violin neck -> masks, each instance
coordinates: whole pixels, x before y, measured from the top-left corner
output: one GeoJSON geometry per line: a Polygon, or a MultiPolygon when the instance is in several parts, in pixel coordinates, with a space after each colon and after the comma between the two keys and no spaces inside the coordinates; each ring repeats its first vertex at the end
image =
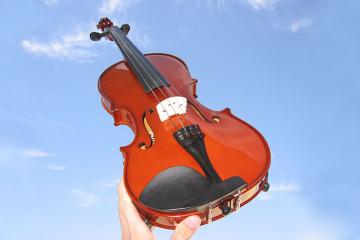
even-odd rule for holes
{"type": "Polygon", "coordinates": [[[112,26],[109,30],[112,38],[115,42],[121,51],[128,65],[135,74],[137,78],[142,85],[146,93],[150,93],[155,89],[160,87],[165,86],[169,87],[170,85],[167,81],[159,72],[148,60],[138,48],[129,40],[124,32],[118,27],[112,26]]]}

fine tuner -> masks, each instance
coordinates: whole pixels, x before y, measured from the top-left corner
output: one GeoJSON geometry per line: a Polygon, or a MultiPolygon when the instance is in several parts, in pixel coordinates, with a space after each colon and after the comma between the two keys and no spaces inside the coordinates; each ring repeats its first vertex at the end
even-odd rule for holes
{"type": "MultiPolygon", "coordinates": [[[[243,120],[232,114],[229,108],[219,111],[211,110],[198,101],[196,92],[197,82],[191,75],[185,62],[176,56],[165,53],[143,54],[127,36],[130,27],[127,23],[118,28],[107,18],[103,18],[96,27],[102,31],[90,33],[90,39],[96,41],[103,37],[116,43],[125,59],[108,67],[101,75],[98,82],[98,89],[101,96],[101,104],[112,117],[116,126],[125,125],[131,128],[135,136],[130,144],[120,148],[124,159],[124,172],[123,176],[125,188],[141,217],[148,226],[152,225],[173,230],[182,220],[191,215],[200,216],[203,225],[210,223],[238,210],[257,196],[260,192],[269,190],[268,175],[271,159],[269,146],[261,133],[243,120]]],[[[225,79],[218,82],[223,86],[232,86],[225,79]]],[[[219,58],[213,58],[215,64],[219,62],[219,58]]]]}

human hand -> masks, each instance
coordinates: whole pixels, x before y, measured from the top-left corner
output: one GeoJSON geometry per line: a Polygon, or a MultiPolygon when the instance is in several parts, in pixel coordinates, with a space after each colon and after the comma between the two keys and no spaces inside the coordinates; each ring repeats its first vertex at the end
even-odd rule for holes
{"type": "MultiPolygon", "coordinates": [[[[126,190],[124,184],[123,179],[118,186],[119,209],[118,207],[121,226],[122,226],[122,240],[154,240],[157,238],[155,236],[144,222],[137,211],[130,198],[126,190]]],[[[200,225],[201,221],[200,217],[196,216],[190,216],[178,224],[172,236],[171,240],[185,240],[190,239],[200,225]]]]}

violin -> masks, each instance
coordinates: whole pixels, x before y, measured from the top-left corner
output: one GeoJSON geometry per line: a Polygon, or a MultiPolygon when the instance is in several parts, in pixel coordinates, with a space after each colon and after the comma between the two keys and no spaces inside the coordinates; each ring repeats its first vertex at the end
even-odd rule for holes
{"type": "Polygon", "coordinates": [[[208,109],[197,100],[196,90],[197,80],[192,78],[185,62],[173,55],[162,53],[143,54],[127,36],[131,26],[124,24],[120,27],[116,26],[107,18],[103,18],[96,27],[102,31],[90,33],[90,40],[97,41],[103,37],[116,43],[123,55],[124,60],[116,63],[105,70],[98,79],[98,88],[103,108],[113,117],[115,126],[124,124],[131,128],[135,135],[133,141],[128,145],[120,148],[124,159],[124,181],[126,189],[140,215],[148,226],[156,226],[173,230],[179,222],[191,215],[198,215],[202,220],[203,225],[219,219],[235,211],[252,200],[261,192],[269,190],[268,173],[270,162],[270,151],[266,140],[255,128],[232,114],[229,108],[219,111],[208,109]]]}

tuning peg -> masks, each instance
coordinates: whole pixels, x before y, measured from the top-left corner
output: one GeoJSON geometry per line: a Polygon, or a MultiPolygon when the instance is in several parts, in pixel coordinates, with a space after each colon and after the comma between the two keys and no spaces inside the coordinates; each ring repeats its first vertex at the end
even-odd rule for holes
{"type": "Polygon", "coordinates": [[[130,25],[128,24],[123,24],[120,28],[122,32],[123,32],[127,35],[130,30],[130,25]]]}
{"type": "Polygon", "coordinates": [[[107,32],[101,33],[95,32],[91,32],[90,35],[90,39],[93,41],[98,41],[103,37],[107,35],[107,32]]]}

